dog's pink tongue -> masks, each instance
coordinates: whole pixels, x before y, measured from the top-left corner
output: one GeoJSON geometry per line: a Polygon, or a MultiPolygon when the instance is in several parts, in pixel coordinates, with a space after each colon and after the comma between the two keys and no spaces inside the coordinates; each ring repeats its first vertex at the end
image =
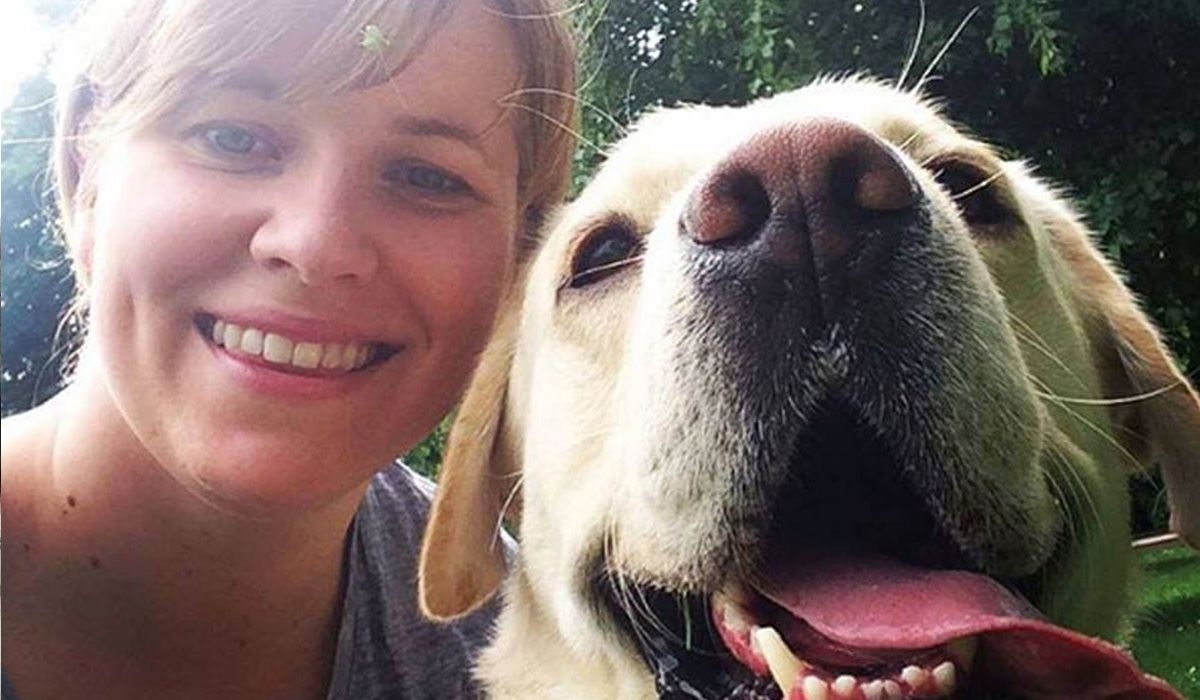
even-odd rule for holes
{"type": "Polygon", "coordinates": [[[987,576],[965,572],[922,569],[876,555],[822,555],[817,567],[806,557],[795,558],[766,572],[769,579],[759,592],[835,642],[851,647],[873,649],[923,649],[939,646],[959,637],[979,636],[979,651],[969,675],[983,685],[1030,699],[1047,698],[1181,700],[1181,696],[1160,680],[1141,673],[1129,656],[1117,646],[1046,623],[1032,606],[987,576]]]}

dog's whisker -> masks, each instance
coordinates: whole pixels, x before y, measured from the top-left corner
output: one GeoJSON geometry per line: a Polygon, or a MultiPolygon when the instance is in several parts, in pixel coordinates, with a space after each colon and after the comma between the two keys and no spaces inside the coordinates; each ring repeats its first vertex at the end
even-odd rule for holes
{"type": "Polygon", "coordinates": [[[903,90],[904,84],[911,69],[914,64],[922,42],[926,21],[926,7],[925,0],[919,0],[919,20],[916,34],[912,46],[901,73],[896,83],[896,90],[903,90]]]}
{"type": "Polygon", "coordinates": [[[1013,331],[1018,340],[1026,344],[1033,349],[1037,351],[1064,371],[1082,387],[1083,383],[1082,378],[1077,375],[1054,351],[1043,342],[1034,337],[1029,336],[1026,332],[1014,327],[1013,331]]]}
{"type": "MultiPolygon", "coordinates": [[[[630,581],[628,575],[619,564],[619,559],[615,558],[616,540],[614,529],[610,526],[605,528],[605,533],[602,539],[608,573],[612,580],[618,604],[626,616],[639,639],[647,643],[652,637],[653,633],[676,644],[686,644],[687,640],[682,639],[662,621],[645,596],[644,590],[630,581]]],[[[681,606],[682,611],[687,608],[681,606]]]]}
{"type": "Polygon", "coordinates": [[[1047,341],[1027,322],[1006,308],[1005,313],[1009,321],[1016,326],[1012,329],[1019,339],[1024,340],[1042,353],[1075,380],[1077,385],[1084,388],[1088,384],[1065,362],[1058,355],[1047,341]]]}
{"type": "Polygon", "coordinates": [[[1069,505],[1071,501],[1067,492],[1067,488],[1059,482],[1059,477],[1052,472],[1048,472],[1046,482],[1052,493],[1053,498],[1059,513],[1062,517],[1067,534],[1070,538],[1070,543],[1078,542],[1078,533],[1076,529],[1074,511],[1069,505]]]}
{"type": "MultiPolygon", "coordinates": [[[[916,164],[923,169],[927,169],[933,163],[944,156],[944,153],[936,152],[921,160],[916,164]]],[[[935,178],[935,179],[941,175],[943,171],[939,170],[931,173],[935,178]]],[[[916,130],[910,139],[914,138],[920,135],[920,130],[916,130]]],[[[908,143],[907,139],[905,143],[908,143]]]]}
{"type": "Polygon", "coordinates": [[[1048,444],[1047,449],[1049,457],[1057,462],[1060,467],[1059,471],[1049,470],[1047,474],[1057,493],[1062,499],[1064,519],[1068,522],[1073,539],[1079,541],[1081,532],[1078,516],[1091,514],[1093,520],[1098,517],[1094,503],[1088,491],[1079,478],[1069,456],[1058,445],[1048,444]],[[1082,513],[1070,505],[1077,502],[1087,509],[1082,513]]]}
{"type": "Polygon", "coordinates": [[[1069,441],[1059,444],[1049,440],[1046,447],[1049,458],[1056,459],[1061,469],[1057,472],[1049,470],[1048,475],[1057,485],[1061,493],[1080,505],[1084,510],[1067,509],[1069,517],[1073,521],[1073,531],[1077,538],[1089,530],[1076,520],[1080,516],[1089,517],[1092,526],[1103,528],[1103,522],[1091,493],[1075,466],[1076,462],[1067,452],[1068,448],[1078,450],[1078,447],[1069,441]]]}
{"type": "MultiPolygon", "coordinates": [[[[1106,535],[1106,529],[1104,520],[1088,488],[1075,468],[1070,455],[1065,454],[1061,448],[1050,444],[1049,449],[1050,456],[1059,459],[1061,473],[1068,481],[1066,485],[1074,500],[1083,511],[1080,515],[1087,517],[1089,522],[1088,532],[1098,532],[1102,537],[1106,535]]],[[[1078,542],[1079,538],[1079,523],[1074,523],[1074,533],[1078,542]]]]}
{"type": "MultiPolygon", "coordinates": [[[[1024,422],[1016,418],[1016,414],[1008,409],[1008,405],[1004,398],[993,393],[988,387],[976,385],[969,377],[964,374],[965,368],[956,365],[951,368],[951,373],[959,384],[968,391],[982,397],[990,405],[993,412],[1004,417],[1007,422],[1012,422],[1012,432],[1034,433],[1041,428],[1036,422],[1024,422]]],[[[987,339],[977,332],[973,332],[970,339],[983,351],[985,357],[991,357],[994,351],[987,339]]],[[[1031,375],[1027,378],[1034,383],[1040,385],[1038,379],[1031,375]]]]}
{"type": "Polygon", "coordinates": [[[1180,379],[1167,385],[1145,393],[1124,397],[1104,398],[1069,397],[1045,392],[1036,392],[1039,397],[1059,402],[1077,405],[1100,406],[1124,405],[1138,403],[1157,397],[1184,386],[1184,380],[1180,379]]]}
{"type": "Polygon", "coordinates": [[[683,640],[666,626],[653,610],[640,587],[626,584],[626,593],[629,604],[628,614],[641,620],[640,628],[642,636],[649,640],[653,633],[675,644],[684,644],[683,640]]]}
{"type": "Polygon", "coordinates": [[[508,12],[485,4],[484,11],[501,18],[519,20],[540,20],[551,19],[568,16],[588,6],[587,0],[580,0],[580,1],[566,7],[547,12],[533,13],[518,13],[508,12]]]}
{"type": "Polygon", "coordinates": [[[632,600],[637,609],[641,611],[642,616],[653,630],[664,638],[678,644],[686,645],[686,640],[679,637],[662,619],[654,610],[654,606],[646,598],[646,593],[641,586],[633,586],[634,596],[632,600]]]}
{"type": "MultiPolygon", "coordinates": [[[[603,72],[604,65],[608,55],[609,46],[606,42],[602,47],[601,52],[598,57],[589,60],[594,66],[592,73],[581,80],[577,90],[582,94],[588,92],[591,85],[603,72]]],[[[584,32],[580,32],[580,38],[578,43],[582,46],[589,47],[595,44],[590,40],[602,23],[609,5],[609,0],[605,0],[596,11],[594,19],[584,32]]]]}
{"type": "Polygon", "coordinates": [[[579,275],[573,275],[567,278],[560,284],[559,289],[561,291],[583,277],[593,275],[599,272],[603,272],[620,269],[640,262],[644,259],[644,255],[637,255],[607,264],[588,269],[586,273],[579,275]]]}
{"type": "Polygon", "coordinates": [[[502,99],[506,100],[528,94],[547,94],[575,101],[578,105],[591,110],[615,127],[618,138],[627,135],[627,129],[612,114],[595,103],[580,96],[560,90],[536,87],[531,87],[520,89],[509,93],[502,99]]]}
{"type": "Polygon", "coordinates": [[[977,6],[970,10],[932,61],[917,82],[913,92],[919,92],[925,84],[933,71],[970,22],[978,13],[980,8],[977,6]]]}
{"type": "MultiPolygon", "coordinates": [[[[677,644],[690,648],[690,631],[687,638],[680,638],[678,634],[666,625],[654,610],[652,606],[645,596],[645,592],[641,586],[633,587],[635,605],[640,602],[639,609],[651,628],[663,637],[677,644]]],[[[680,607],[685,616],[686,625],[690,629],[690,619],[686,605],[680,607]]]]}
{"type": "Polygon", "coordinates": [[[520,490],[524,482],[524,471],[515,475],[515,481],[505,499],[500,509],[494,531],[493,539],[493,543],[499,542],[503,528],[503,524],[507,516],[507,512],[511,506],[520,490]]]}
{"type": "MultiPolygon", "coordinates": [[[[1086,399],[1076,402],[1059,398],[1057,394],[1051,390],[1045,382],[1030,374],[1027,378],[1035,387],[1034,393],[1045,400],[1053,402],[1063,410],[1067,412],[1067,405],[1073,403],[1078,405],[1084,401],[1107,401],[1107,399],[1086,399]]],[[[1112,430],[1126,434],[1135,439],[1144,439],[1144,435],[1129,427],[1120,423],[1114,422],[1111,426],[1112,430]]],[[[1135,467],[1141,469],[1141,466],[1135,463],[1135,467]]],[[[1079,415],[1073,412],[1072,415],[1079,415]]]]}
{"type": "Polygon", "coordinates": [[[570,134],[580,143],[598,153],[603,153],[603,148],[582,134],[576,129],[558,119],[530,106],[518,102],[501,100],[499,106],[506,107],[510,107],[522,110],[540,117],[570,134]]]}
{"type": "Polygon", "coordinates": [[[619,560],[615,558],[616,539],[614,529],[610,526],[606,528],[603,540],[606,560],[608,564],[609,575],[613,578],[618,604],[629,620],[631,625],[639,639],[646,643],[652,638],[652,631],[672,641],[679,642],[678,636],[668,629],[656,615],[639,587],[631,583],[627,574],[618,564],[619,560]]]}
{"type": "Polygon", "coordinates": [[[1123,445],[1106,430],[1097,425],[1082,414],[1074,409],[1067,403],[1049,399],[1059,408],[1102,439],[1115,449],[1132,465],[1139,471],[1144,472],[1148,470],[1145,465],[1123,445]]]}
{"type": "Polygon", "coordinates": [[[635,611],[630,599],[629,585],[622,570],[616,565],[614,535],[611,523],[604,528],[604,533],[602,537],[603,557],[606,563],[605,567],[607,574],[612,582],[615,601],[630,623],[632,629],[639,641],[643,643],[648,639],[648,635],[641,624],[640,617],[635,611]]]}
{"type": "MultiPolygon", "coordinates": [[[[908,152],[907,150],[922,134],[922,129],[913,129],[910,135],[903,140],[897,147],[900,151],[908,152]]],[[[924,163],[919,163],[920,167],[924,168],[928,162],[922,162],[924,163]]]]}
{"type": "Polygon", "coordinates": [[[950,199],[956,201],[967,197],[991,185],[1005,174],[999,169],[983,180],[962,191],[955,194],[951,195],[950,199]]]}

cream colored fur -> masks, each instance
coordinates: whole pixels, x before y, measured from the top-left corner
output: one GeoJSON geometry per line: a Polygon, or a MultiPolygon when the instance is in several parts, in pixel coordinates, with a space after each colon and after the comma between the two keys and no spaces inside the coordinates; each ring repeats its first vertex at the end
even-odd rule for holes
{"type": "Polygon", "coordinates": [[[919,98],[869,81],[826,81],[742,108],[687,107],[651,113],[617,146],[591,184],[546,227],[544,244],[527,269],[459,413],[422,555],[421,596],[427,614],[444,619],[472,610],[494,594],[505,566],[495,536],[502,517],[520,512],[520,558],[508,576],[497,634],[477,672],[495,698],[639,698],[653,696],[651,677],[631,646],[588,601],[588,563],[598,558],[634,581],[664,583],[695,591],[712,590],[725,571],[738,568],[736,535],[719,519],[735,460],[739,404],[695,351],[693,367],[678,367],[679,345],[697,341],[671,325],[693,306],[680,266],[675,227],[691,187],[738,144],[768,127],[827,115],[851,122],[892,145],[931,203],[932,219],[978,296],[969,303],[979,343],[963,343],[954,366],[966,369],[943,389],[945,435],[988,432],[994,449],[962,446],[961,507],[976,507],[975,494],[995,494],[994,523],[963,535],[986,544],[997,573],[1027,574],[1042,567],[1062,532],[1071,543],[1040,604],[1053,621],[1110,638],[1120,630],[1130,567],[1126,468],[1161,462],[1170,490],[1173,527],[1193,544],[1200,542],[1200,400],[1166,354],[1156,333],[1062,197],[1018,163],[1004,161],[919,98]],[[600,290],[563,288],[580,237],[616,214],[646,234],[644,260],[600,290]],[[973,236],[934,177],[937,166],[962,161],[996,177],[988,186],[1018,214],[1002,236],[973,236]]]}

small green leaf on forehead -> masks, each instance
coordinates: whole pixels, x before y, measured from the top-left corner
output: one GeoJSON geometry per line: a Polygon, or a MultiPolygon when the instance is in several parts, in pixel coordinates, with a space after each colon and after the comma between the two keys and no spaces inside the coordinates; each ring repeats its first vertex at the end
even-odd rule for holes
{"type": "Polygon", "coordinates": [[[391,44],[390,40],[379,26],[374,24],[370,24],[363,27],[360,46],[367,51],[379,53],[383,52],[391,44]]]}

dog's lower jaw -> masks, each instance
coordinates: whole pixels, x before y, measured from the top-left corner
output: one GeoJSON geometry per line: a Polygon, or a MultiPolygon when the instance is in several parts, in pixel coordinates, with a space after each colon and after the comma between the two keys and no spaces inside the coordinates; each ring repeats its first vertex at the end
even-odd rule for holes
{"type": "MultiPolygon", "coordinates": [[[[548,609],[533,590],[524,567],[518,563],[518,568],[506,584],[504,608],[497,624],[497,635],[480,656],[474,672],[490,698],[497,700],[642,700],[655,697],[653,679],[642,660],[623,644],[596,645],[580,639],[565,639],[553,610],[548,609]]],[[[597,634],[595,625],[581,625],[580,634],[597,634]]]]}

